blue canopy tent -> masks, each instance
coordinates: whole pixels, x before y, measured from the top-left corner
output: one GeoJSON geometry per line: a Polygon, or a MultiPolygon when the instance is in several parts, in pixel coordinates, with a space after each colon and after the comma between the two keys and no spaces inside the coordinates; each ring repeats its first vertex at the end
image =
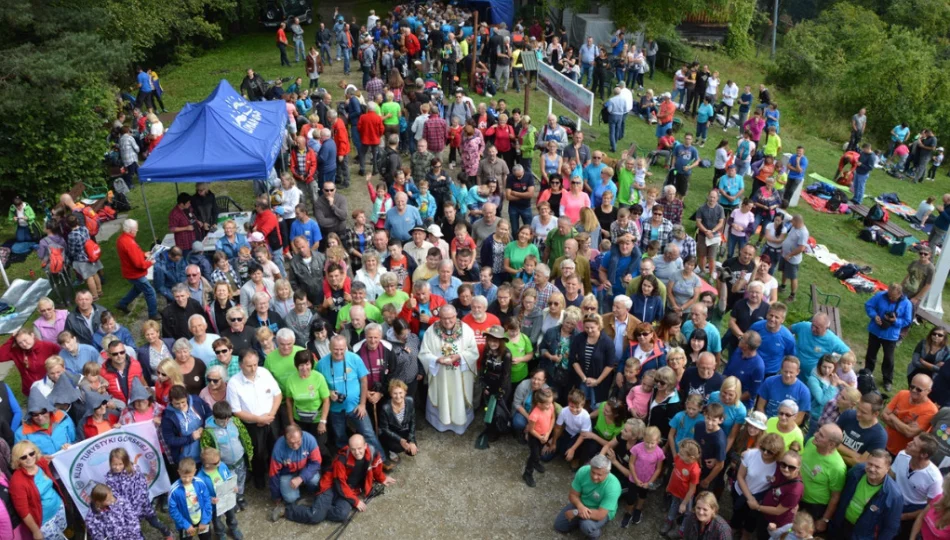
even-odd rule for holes
{"type": "Polygon", "coordinates": [[[221,80],[216,89],[201,103],[187,103],[138,173],[153,238],[155,233],[144,189],[145,183],[160,182],[202,182],[265,179],[269,176],[278,156],[287,123],[286,107],[283,101],[248,102],[225,80],[221,80]]]}
{"type": "Polygon", "coordinates": [[[513,0],[467,0],[462,3],[479,10],[482,15],[487,15],[487,21],[481,20],[493,25],[504,22],[509,30],[513,30],[514,24],[515,6],[513,0]]]}

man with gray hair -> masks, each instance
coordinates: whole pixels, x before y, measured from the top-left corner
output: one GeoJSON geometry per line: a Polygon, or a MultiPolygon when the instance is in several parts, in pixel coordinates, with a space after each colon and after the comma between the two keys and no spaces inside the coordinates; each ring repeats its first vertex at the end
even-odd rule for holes
{"type": "Polygon", "coordinates": [[[186,282],[190,296],[201,304],[203,308],[208,306],[212,299],[213,293],[213,289],[209,281],[202,276],[201,268],[195,264],[190,264],[185,268],[186,282]]]}
{"type": "Polygon", "coordinates": [[[601,536],[603,527],[614,517],[622,489],[618,478],[610,473],[611,462],[605,455],[597,454],[589,463],[578,470],[572,482],[569,492],[569,503],[559,511],[554,523],[555,531],[562,533],[568,533],[577,529],[588,538],[597,538],[601,536]]]}
{"type": "Polygon", "coordinates": [[[336,178],[337,162],[337,150],[335,141],[331,137],[331,130],[325,127],[319,130],[320,148],[317,154],[318,171],[317,175],[321,183],[330,182],[335,182],[336,178]]]}
{"type": "Polygon", "coordinates": [[[530,286],[537,291],[538,295],[537,304],[538,308],[543,310],[547,305],[548,301],[552,294],[560,291],[552,284],[550,279],[551,275],[551,270],[549,266],[543,263],[537,263],[534,276],[534,283],[530,286]]]}
{"type": "Polygon", "coordinates": [[[122,224],[122,230],[116,242],[116,246],[122,275],[132,287],[129,291],[118,303],[116,307],[125,314],[130,314],[129,306],[141,293],[145,298],[149,319],[158,321],[157,296],[155,290],[147,278],[147,271],[154,263],[149,260],[135,239],[138,231],[138,222],[133,219],[126,219],[122,224]]]}
{"type": "Polygon", "coordinates": [[[378,415],[384,402],[384,397],[388,396],[390,373],[396,365],[397,360],[391,344],[383,339],[383,330],[381,325],[377,323],[369,323],[365,327],[362,335],[366,338],[358,341],[351,347],[355,354],[361,358],[368,372],[367,379],[367,408],[376,406],[377,410],[373,415],[375,419],[378,415]]]}
{"type": "Polygon", "coordinates": [[[625,359],[630,343],[636,341],[636,327],[641,321],[631,314],[632,301],[630,297],[623,294],[619,294],[613,298],[613,307],[612,312],[602,316],[602,322],[603,332],[613,341],[617,360],[625,359]]]}
{"type": "Polygon", "coordinates": [[[280,328],[276,333],[276,338],[277,348],[268,353],[264,360],[265,365],[274,377],[283,394],[290,395],[284,381],[291,375],[296,375],[297,371],[294,359],[298,351],[305,350],[301,347],[296,345],[296,336],[292,330],[288,328],[280,328]]]}
{"type": "Polygon", "coordinates": [[[658,255],[652,259],[655,266],[654,273],[658,280],[665,282],[669,282],[675,275],[683,270],[683,262],[679,255],[679,247],[674,244],[667,244],[662,255],[658,255]]]}
{"type": "Polygon", "coordinates": [[[535,193],[535,183],[533,174],[525,169],[521,164],[515,164],[512,168],[511,174],[507,177],[505,185],[505,197],[508,201],[508,211],[512,232],[516,233],[519,229],[519,224],[530,225],[532,220],[532,214],[531,203],[535,193]]]}
{"type": "Polygon", "coordinates": [[[355,350],[355,346],[363,340],[365,336],[364,332],[367,325],[367,318],[365,310],[362,306],[352,306],[349,313],[350,320],[340,327],[339,334],[347,338],[348,347],[355,350]]]}
{"type": "MultiPolygon", "coordinates": [[[[498,221],[497,216],[497,207],[494,203],[488,202],[482,206],[483,216],[472,224],[472,235],[480,246],[489,236],[494,234],[497,228],[498,221]]],[[[499,162],[504,163],[500,159],[499,162]]]]}

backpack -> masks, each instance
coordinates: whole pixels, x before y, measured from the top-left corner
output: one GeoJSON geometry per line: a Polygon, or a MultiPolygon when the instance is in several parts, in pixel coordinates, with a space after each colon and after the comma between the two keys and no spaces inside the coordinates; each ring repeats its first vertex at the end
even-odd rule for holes
{"type": "Polygon", "coordinates": [[[96,213],[90,206],[84,206],[81,211],[84,219],[84,226],[88,229],[90,236],[95,237],[99,231],[99,224],[96,213]]]}
{"type": "Polygon", "coordinates": [[[377,172],[379,173],[381,178],[387,179],[392,177],[396,171],[391,166],[391,155],[396,154],[398,158],[398,152],[388,148],[383,152],[378,154],[378,161],[376,165],[377,172]]]}
{"type": "Polygon", "coordinates": [[[90,263],[98,262],[101,256],[101,248],[95,241],[91,239],[86,240],[84,246],[84,250],[90,263]]]}
{"type": "Polygon", "coordinates": [[[497,93],[497,85],[494,79],[487,79],[485,86],[485,95],[493,95],[497,93]]]}
{"type": "Polygon", "coordinates": [[[857,387],[861,394],[865,395],[869,393],[875,393],[880,394],[873,377],[873,373],[866,368],[862,368],[858,373],[857,378],[858,380],[857,387]]]}
{"type": "Polygon", "coordinates": [[[610,118],[610,114],[607,107],[605,103],[602,107],[600,113],[600,119],[602,123],[608,123],[610,118]]]}
{"type": "Polygon", "coordinates": [[[835,278],[843,281],[849,279],[853,277],[859,273],[860,269],[857,265],[849,263],[842,266],[835,270],[833,274],[835,278]]]}
{"type": "Polygon", "coordinates": [[[875,203],[870,209],[864,221],[865,225],[868,226],[878,222],[887,223],[889,216],[887,210],[877,203],[875,203]]]}
{"type": "Polygon", "coordinates": [[[63,271],[65,264],[62,248],[54,247],[49,247],[49,259],[47,264],[47,268],[50,273],[56,275],[60,274],[63,271]]]}
{"type": "Polygon", "coordinates": [[[837,213],[841,205],[847,203],[848,199],[844,192],[836,189],[831,195],[831,198],[827,202],[825,208],[830,211],[837,213]]]}

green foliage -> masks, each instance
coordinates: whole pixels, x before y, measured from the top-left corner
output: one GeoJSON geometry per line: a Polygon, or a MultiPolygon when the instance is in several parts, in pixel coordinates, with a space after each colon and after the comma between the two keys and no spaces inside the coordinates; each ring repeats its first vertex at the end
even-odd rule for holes
{"type": "Polygon", "coordinates": [[[914,29],[919,35],[933,37],[946,44],[950,35],[950,2],[946,0],[902,0],[893,3],[889,6],[883,16],[892,24],[914,29]]]}
{"type": "Polygon", "coordinates": [[[725,44],[726,53],[735,58],[742,58],[750,56],[754,50],[750,31],[753,19],[756,13],[756,0],[731,0],[730,4],[729,29],[725,44]]]}

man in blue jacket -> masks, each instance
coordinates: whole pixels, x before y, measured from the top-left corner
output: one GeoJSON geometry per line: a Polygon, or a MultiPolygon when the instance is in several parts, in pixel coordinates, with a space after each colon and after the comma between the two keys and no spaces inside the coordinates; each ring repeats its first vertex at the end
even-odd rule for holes
{"type": "Polygon", "coordinates": [[[153,268],[153,285],[157,292],[166,298],[169,302],[173,302],[174,298],[171,290],[174,285],[186,282],[185,270],[187,263],[184,259],[181,249],[177,247],[174,247],[169,250],[165,251],[158,255],[156,262],[153,268]]]}
{"type": "Polygon", "coordinates": [[[847,474],[846,483],[833,519],[833,537],[857,540],[891,540],[897,536],[900,526],[903,498],[896,481],[888,476],[891,458],[885,449],[879,449],[871,452],[870,456],[866,462],[855,465],[847,474]]]}
{"type": "Polygon", "coordinates": [[[866,302],[865,309],[870,321],[868,325],[868,343],[865,363],[868,370],[873,374],[879,349],[883,348],[882,373],[885,391],[890,392],[892,388],[894,361],[894,354],[900,335],[901,330],[911,324],[913,309],[911,302],[904,296],[901,285],[895,282],[889,286],[888,291],[878,293],[866,302]]]}
{"type": "Polygon", "coordinates": [[[272,450],[268,476],[271,496],[276,504],[270,521],[276,521],[284,504],[293,504],[300,499],[302,489],[307,488],[315,492],[319,489],[321,473],[321,453],[316,439],[312,434],[303,432],[298,425],[289,425],[285,431],[285,435],[278,440],[272,450]]]}

